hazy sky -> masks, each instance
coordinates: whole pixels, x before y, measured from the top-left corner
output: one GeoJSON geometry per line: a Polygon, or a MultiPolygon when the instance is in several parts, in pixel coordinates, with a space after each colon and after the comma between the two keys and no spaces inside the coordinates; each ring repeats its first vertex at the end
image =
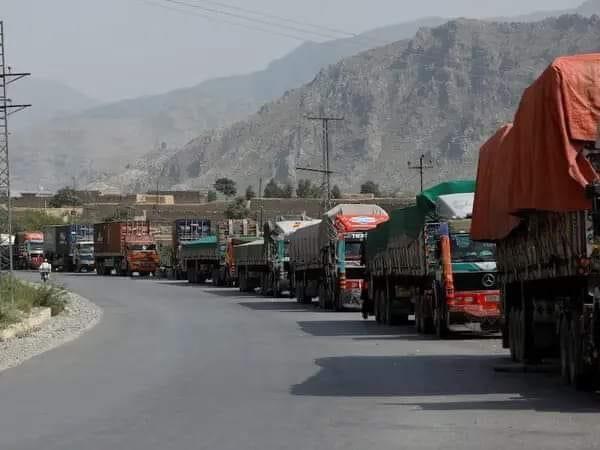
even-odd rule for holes
{"type": "MultiPolygon", "coordinates": [[[[112,100],[160,92],[197,83],[208,78],[256,70],[300,44],[300,40],[236,26],[223,21],[242,22],[251,27],[274,29],[271,24],[243,21],[233,16],[248,14],[238,9],[224,9],[227,4],[348,32],[359,32],[380,26],[432,15],[476,17],[516,15],[533,11],[572,8],[584,0],[342,0],[20,0],[0,0],[0,18],[5,21],[8,63],[17,70],[33,72],[35,76],[61,81],[97,99],[112,100]],[[194,4],[213,11],[185,7],[181,3],[194,4]]],[[[324,40],[322,36],[309,36],[292,28],[307,27],[287,23],[287,29],[276,28],[280,33],[300,35],[300,39],[324,40]]],[[[254,16],[258,20],[281,23],[278,19],[254,16]]]]}

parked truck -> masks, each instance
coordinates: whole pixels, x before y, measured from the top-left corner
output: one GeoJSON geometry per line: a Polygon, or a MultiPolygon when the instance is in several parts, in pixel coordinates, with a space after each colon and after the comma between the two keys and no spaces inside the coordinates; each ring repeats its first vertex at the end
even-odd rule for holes
{"type": "Polygon", "coordinates": [[[259,239],[251,242],[240,244],[233,247],[233,255],[237,271],[238,286],[241,292],[254,292],[256,288],[261,287],[261,282],[267,267],[267,259],[264,250],[264,239],[259,239]]]}
{"type": "Polygon", "coordinates": [[[276,297],[281,297],[284,291],[288,291],[291,298],[294,294],[290,281],[290,268],[289,245],[291,236],[298,231],[306,227],[320,222],[303,216],[298,218],[286,217],[281,217],[274,221],[268,221],[263,227],[264,245],[263,249],[265,266],[261,278],[261,291],[263,295],[272,295],[276,297]]]}
{"type": "Polygon", "coordinates": [[[185,242],[193,242],[209,236],[211,231],[211,224],[210,220],[202,218],[187,218],[176,220],[173,226],[173,240],[174,262],[175,278],[179,280],[182,279],[187,279],[187,271],[185,263],[182,257],[182,244],[185,242]]]}
{"type": "Polygon", "coordinates": [[[451,330],[468,330],[480,332],[498,332],[500,327],[499,292],[497,282],[494,244],[473,242],[470,237],[475,181],[453,181],[441,184],[423,192],[416,199],[416,205],[393,211],[390,220],[368,234],[367,245],[367,270],[369,282],[369,292],[363,315],[375,315],[377,322],[386,324],[405,323],[414,311],[416,326],[419,332],[434,332],[442,338],[451,330]]]}
{"type": "Polygon", "coordinates": [[[107,222],[94,225],[94,243],[96,268],[98,275],[109,275],[114,272],[119,275],[131,275],[136,272],[140,275],[154,274],[159,267],[159,257],[154,239],[150,231],[149,221],[128,221],[126,222],[107,222]]]}
{"type": "Polygon", "coordinates": [[[188,282],[193,283],[203,283],[210,279],[215,286],[233,286],[237,284],[237,275],[233,249],[237,245],[253,241],[260,237],[260,231],[255,220],[249,219],[229,219],[217,223],[215,229],[211,230],[211,234],[198,239],[181,242],[181,260],[187,274],[188,282]]]}
{"type": "Polygon", "coordinates": [[[20,232],[16,234],[15,246],[13,247],[14,255],[14,266],[16,269],[27,270],[32,269],[37,270],[42,263],[44,258],[44,236],[42,231],[27,231],[25,232],[20,232]]]}
{"type": "Polygon", "coordinates": [[[365,249],[366,233],[389,219],[387,212],[377,205],[357,204],[342,204],[328,211],[319,222],[299,230],[290,237],[290,265],[292,285],[299,303],[311,303],[314,297],[318,297],[320,308],[340,310],[347,309],[361,309],[363,301],[366,297],[367,284],[365,277],[365,249]]]}
{"type": "Polygon", "coordinates": [[[502,128],[483,146],[480,153],[472,231],[473,239],[497,243],[497,260],[502,290],[503,328],[503,344],[510,348],[512,359],[522,362],[537,362],[544,358],[560,356],[561,372],[564,380],[582,388],[593,387],[600,378],[600,181],[600,144],[597,140],[600,120],[598,77],[600,70],[600,53],[559,58],[525,91],[513,123],[502,128]]]}
{"type": "Polygon", "coordinates": [[[93,229],[93,225],[79,224],[71,224],[67,225],[49,226],[44,229],[44,252],[45,256],[52,265],[54,270],[59,270],[71,272],[93,271],[95,267],[94,254],[93,229]]]}

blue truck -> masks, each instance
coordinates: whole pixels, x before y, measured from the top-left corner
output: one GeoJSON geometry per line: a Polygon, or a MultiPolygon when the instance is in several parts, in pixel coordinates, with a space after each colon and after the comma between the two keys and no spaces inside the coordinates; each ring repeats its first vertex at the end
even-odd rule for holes
{"type": "Polygon", "coordinates": [[[55,270],[70,272],[87,272],[95,270],[93,231],[93,225],[89,224],[71,224],[67,225],[49,226],[44,229],[44,256],[52,265],[55,270]]]}

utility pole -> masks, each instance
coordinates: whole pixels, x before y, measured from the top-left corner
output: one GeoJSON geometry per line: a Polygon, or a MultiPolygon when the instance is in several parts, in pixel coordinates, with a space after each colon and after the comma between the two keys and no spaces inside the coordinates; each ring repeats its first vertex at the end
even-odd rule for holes
{"type": "Polygon", "coordinates": [[[12,231],[12,212],[10,179],[9,147],[8,142],[9,138],[8,123],[9,116],[31,106],[30,104],[15,104],[8,96],[8,85],[31,74],[29,73],[13,73],[10,67],[6,63],[4,38],[5,36],[3,21],[0,21],[0,197],[6,199],[7,222],[6,232],[8,233],[9,261],[9,270],[12,274],[13,268],[13,254],[12,231]]]}
{"type": "Polygon", "coordinates": [[[420,192],[423,192],[424,188],[423,182],[424,176],[424,170],[430,169],[434,168],[433,163],[433,161],[429,160],[426,165],[425,163],[424,165],[425,155],[421,155],[419,159],[419,165],[415,166],[409,160],[408,165],[410,169],[418,170],[420,174],[420,192]]]}
{"type": "MultiPolygon", "coordinates": [[[[323,184],[326,189],[326,197],[325,201],[328,208],[331,204],[332,197],[331,194],[331,174],[334,173],[330,170],[329,127],[329,122],[336,121],[343,121],[344,117],[322,116],[307,116],[307,119],[313,121],[321,121],[322,125],[322,140],[323,162],[323,170],[320,172],[323,173],[323,184]]],[[[307,170],[305,169],[299,168],[299,170],[307,170]]],[[[313,169],[312,171],[317,171],[313,169]]]]}

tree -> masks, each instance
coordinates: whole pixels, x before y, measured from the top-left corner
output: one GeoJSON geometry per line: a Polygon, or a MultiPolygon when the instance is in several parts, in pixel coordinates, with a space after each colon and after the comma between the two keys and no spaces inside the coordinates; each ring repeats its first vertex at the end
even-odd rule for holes
{"type": "Polygon", "coordinates": [[[321,196],[320,187],[313,185],[311,181],[307,179],[302,179],[304,180],[299,180],[298,185],[296,192],[297,197],[302,198],[317,198],[321,196]]]}
{"type": "Polygon", "coordinates": [[[213,202],[217,200],[217,194],[215,191],[211,190],[209,190],[207,196],[207,202],[213,202]]]}
{"type": "Polygon", "coordinates": [[[71,188],[66,187],[59,190],[52,198],[49,203],[49,207],[55,208],[70,207],[81,206],[83,203],[81,199],[78,195],[77,191],[71,188]]]}
{"type": "Polygon", "coordinates": [[[216,191],[221,193],[227,197],[232,197],[236,195],[237,191],[236,184],[233,180],[226,178],[221,178],[216,180],[214,187],[216,191]]]}
{"type": "Polygon", "coordinates": [[[65,224],[64,218],[50,215],[43,211],[29,210],[16,213],[13,219],[13,232],[26,231],[41,231],[45,226],[65,224]]]}
{"type": "Polygon", "coordinates": [[[379,185],[375,183],[372,181],[368,181],[361,185],[361,189],[360,193],[363,194],[372,194],[376,197],[380,197],[380,192],[379,185]]]}
{"type": "Polygon", "coordinates": [[[225,211],[225,216],[229,219],[243,219],[247,218],[250,212],[247,207],[247,203],[246,199],[242,197],[239,197],[229,203],[225,211]]]}
{"type": "Polygon", "coordinates": [[[335,199],[340,199],[342,198],[342,194],[340,189],[338,185],[334,185],[331,191],[332,198],[335,199]]]}
{"type": "Polygon", "coordinates": [[[282,198],[292,198],[294,189],[292,185],[290,183],[286,183],[282,190],[282,198]]]}
{"type": "Polygon", "coordinates": [[[249,185],[246,190],[245,196],[246,200],[251,200],[255,198],[256,196],[256,194],[251,185],[249,185]]]}
{"type": "Polygon", "coordinates": [[[267,184],[265,187],[264,192],[264,197],[267,198],[280,198],[284,195],[283,194],[282,190],[274,179],[271,179],[267,184]]]}

